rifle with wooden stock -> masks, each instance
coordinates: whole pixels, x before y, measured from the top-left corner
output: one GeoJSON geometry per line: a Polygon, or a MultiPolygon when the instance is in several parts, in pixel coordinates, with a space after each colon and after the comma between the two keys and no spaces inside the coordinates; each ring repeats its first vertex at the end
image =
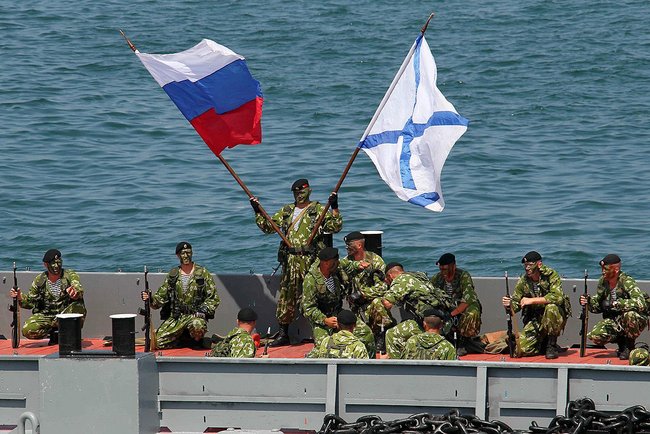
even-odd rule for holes
{"type": "MultiPolygon", "coordinates": [[[[20,311],[19,298],[20,294],[18,294],[13,300],[11,305],[9,305],[9,309],[12,313],[12,321],[11,325],[12,331],[12,348],[18,348],[20,344],[20,311]]],[[[13,285],[12,289],[18,292],[18,288],[17,275],[16,273],[17,269],[16,264],[17,263],[13,262],[13,285]]]]}
{"type": "MultiPolygon", "coordinates": [[[[511,358],[517,357],[516,350],[516,346],[517,344],[515,335],[513,331],[513,319],[512,321],[513,314],[512,305],[505,307],[507,315],[507,330],[508,344],[509,354],[511,358]]],[[[505,279],[506,297],[511,299],[509,290],[508,275],[507,271],[505,271],[505,279]]]]}
{"type": "Polygon", "coordinates": [[[587,269],[585,269],[584,274],[584,292],[583,294],[587,301],[583,307],[582,305],[582,312],[580,317],[581,321],[580,340],[580,351],[579,353],[580,357],[584,357],[586,352],[588,328],[589,314],[588,306],[589,302],[589,296],[587,284],[588,274],[587,269]]]}
{"type": "Polygon", "coordinates": [[[139,312],[144,318],[144,324],[142,329],[145,333],[144,342],[144,352],[150,352],[155,350],[155,330],[152,326],[151,317],[151,301],[150,303],[151,292],[149,287],[147,266],[145,264],[144,269],[144,279],[145,291],[148,295],[147,299],[144,302],[144,308],[140,308],[139,312]]]}

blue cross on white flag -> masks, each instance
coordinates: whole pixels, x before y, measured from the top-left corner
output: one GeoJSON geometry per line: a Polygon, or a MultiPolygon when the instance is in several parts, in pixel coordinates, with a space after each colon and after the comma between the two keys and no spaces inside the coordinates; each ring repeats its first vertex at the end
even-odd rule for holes
{"type": "Polygon", "coordinates": [[[437,212],[443,211],[444,203],[440,182],[441,171],[448,155],[455,143],[466,132],[469,121],[458,114],[452,104],[448,102],[436,86],[437,72],[435,61],[424,36],[420,35],[416,40],[398,72],[358,146],[366,152],[375,165],[381,177],[401,199],[437,212]]]}

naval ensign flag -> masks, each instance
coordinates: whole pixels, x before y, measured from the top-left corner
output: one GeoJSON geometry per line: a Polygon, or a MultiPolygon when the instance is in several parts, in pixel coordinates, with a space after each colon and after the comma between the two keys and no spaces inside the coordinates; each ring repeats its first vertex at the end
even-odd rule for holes
{"type": "Polygon", "coordinates": [[[420,35],[416,40],[384,98],[358,146],[366,152],[375,165],[381,177],[401,199],[437,212],[442,211],[444,207],[440,179],[442,169],[448,155],[456,141],[463,135],[467,128],[468,120],[458,114],[452,104],[448,102],[436,86],[437,73],[435,61],[424,36],[420,35]]]}

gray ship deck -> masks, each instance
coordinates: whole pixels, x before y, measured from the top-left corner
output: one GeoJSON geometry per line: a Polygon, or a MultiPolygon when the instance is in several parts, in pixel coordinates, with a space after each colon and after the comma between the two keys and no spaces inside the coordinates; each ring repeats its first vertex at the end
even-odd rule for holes
{"type": "MultiPolygon", "coordinates": [[[[269,359],[230,360],[203,357],[205,352],[181,349],[152,354],[138,353],[135,359],[99,358],[58,358],[46,341],[23,341],[20,349],[13,351],[8,340],[0,342],[0,425],[6,428],[15,426],[21,414],[29,410],[39,418],[42,432],[54,433],[95,432],[203,432],[211,428],[233,427],[256,430],[281,429],[318,430],[326,413],[334,413],[349,421],[368,414],[377,414],[386,420],[421,412],[440,414],[453,408],[491,420],[498,419],[518,429],[527,429],[533,419],[544,426],[557,414],[564,414],[567,401],[590,397],[601,411],[619,411],[636,404],[647,405],[650,401],[650,368],[628,366],[616,358],[613,350],[588,349],[588,357],[580,359],[573,348],[551,363],[540,357],[511,360],[505,355],[468,355],[458,361],[346,360],[314,360],[301,358],[310,348],[310,344],[295,345],[284,349],[271,349],[269,359]]],[[[84,328],[84,352],[104,348],[100,337],[110,333],[109,314],[135,311],[138,307],[139,275],[126,273],[80,273],[87,290],[86,300],[90,314],[84,328]]],[[[222,334],[231,328],[238,307],[253,306],[259,311],[258,330],[263,331],[272,321],[277,280],[262,276],[216,276],[223,302],[209,332],[222,334]]],[[[504,329],[503,309],[498,304],[503,279],[477,278],[475,282],[485,309],[483,331],[504,329]]],[[[578,322],[574,314],[560,343],[569,346],[577,341],[578,322]]],[[[581,281],[565,279],[564,286],[576,307],[579,293],[572,290],[572,284],[580,285],[581,281]]],[[[291,329],[295,342],[308,333],[303,319],[291,329]]],[[[0,314],[0,332],[8,337],[9,311],[0,314]]],[[[34,273],[19,273],[19,283],[25,287],[34,273]]],[[[163,279],[161,274],[150,276],[153,288],[163,279]]],[[[10,284],[5,283],[0,289],[6,294],[10,284]]],[[[639,282],[646,291],[649,282],[639,282]]],[[[592,292],[596,282],[589,281],[592,292]]]]}

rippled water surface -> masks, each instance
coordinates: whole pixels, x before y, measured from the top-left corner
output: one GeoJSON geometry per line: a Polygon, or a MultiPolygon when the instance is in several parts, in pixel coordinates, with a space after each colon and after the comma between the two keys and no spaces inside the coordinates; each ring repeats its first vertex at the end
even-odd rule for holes
{"type": "Polygon", "coordinates": [[[471,126],[451,152],[441,176],[447,208],[439,215],[400,201],[380,179],[369,159],[361,152],[342,187],[339,200],[345,223],[335,242],[340,248],[343,234],[355,229],[384,229],[384,257],[416,270],[432,271],[440,253],[454,251],[460,264],[476,275],[500,275],[506,269],[519,273],[519,258],[530,249],[539,250],[547,263],[568,276],[580,276],[586,267],[595,277],[598,260],[611,251],[622,256],[625,269],[639,278],[650,279],[649,224],[650,183],[646,168],[650,155],[650,29],[646,21],[650,7],[646,1],[498,1],[476,4],[455,0],[441,2],[347,1],[90,1],[7,2],[0,3],[1,53],[0,143],[3,164],[0,173],[0,269],[9,269],[14,259],[20,267],[39,268],[43,252],[53,246],[63,251],[66,266],[85,271],[141,270],[143,265],[165,269],[175,264],[174,245],[183,238],[194,244],[196,260],[214,272],[269,273],[274,266],[278,236],[264,236],[254,224],[247,197],[124,43],[117,29],[123,29],[142,52],[160,53],[181,51],[208,37],[245,56],[265,95],[262,145],[239,146],[222,154],[270,212],[291,199],[289,188],[295,178],[310,178],[316,199],[324,201],[338,179],[391,80],[431,10],[437,12],[426,35],[438,64],[439,88],[469,121],[471,126]]]}

